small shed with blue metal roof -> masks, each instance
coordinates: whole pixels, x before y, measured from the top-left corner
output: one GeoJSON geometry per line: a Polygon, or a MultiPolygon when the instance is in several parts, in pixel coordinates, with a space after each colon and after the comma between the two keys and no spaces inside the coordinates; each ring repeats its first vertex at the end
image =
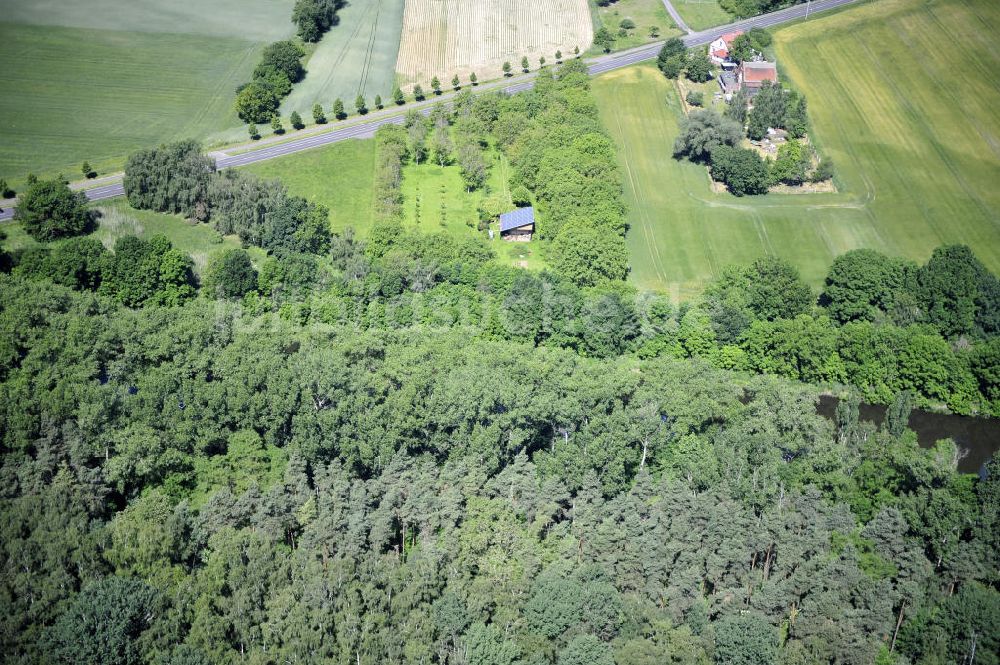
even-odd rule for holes
{"type": "Polygon", "coordinates": [[[533,207],[525,207],[506,213],[500,215],[500,234],[503,239],[513,241],[529,241],[534,231],[534,211],[533,207]]]}

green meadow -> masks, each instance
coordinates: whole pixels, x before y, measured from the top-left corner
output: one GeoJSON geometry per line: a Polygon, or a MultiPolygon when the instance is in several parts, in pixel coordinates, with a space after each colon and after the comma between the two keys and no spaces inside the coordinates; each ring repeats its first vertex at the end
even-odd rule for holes
{"type": "MultiPolygon", "coordinates": [[[[683,34],[674,24],[673,20],[667,13],[662,0],[619,0],[602,8],[592,1],[591,9],[595,30],[605,26],[615,37],[615,51],[639,46],[653,41],[683,34]],[[627,36],[619,35],[620,25],[624,19],[631,19],[636,27],[628,32],[627,36]],[[654,38],[650,36],[650,29],[653,25],[659,29],[659,37],[654,38]]],[[[600,49],[592,48],[594,54],[600,53],[600,49]]]]}
{"type": "Polygon", "coordinates": [[[278,179],[286,185],[290,193],[324,205],[330,209],[331,228],[335,231],[341,231],[350,226],[365,236],[372,223],[373,184],[375,157],[374,140],[351,140],[247,166],[245,170],[267,179],[278,179]]]}
{"type": "Polygon", "coordinates": [[[0,26],[0,68],[4,73],[3,91],[0,95],[0,176],[18,187],[29,171],[44,176],[60,173],[76,178],[85,159],[101,173],[120,169],[128,152],[169,140],[183,138],[202,138],[240,123],[231,109],[236,87],[248,79],[263,45],[294,33],[290,19],[292,0],[220,0],[209,3],[181,0],[165,3],[152,0],[96,0],[85,2],[57,2],[53,0],[13,0],[5,3],[0,26]]]}
{"type": "Polygon", "coordinates": [[[593,82],[603,119],[618,145],[629,207],[631,278],[639,287],[666,291],[678,298],[692,297],[727,265],[770,253],[792,261],[813,285],[820,284],[834,256],[862,246],[923,262],[940,243],[967,243],[994,272],[1000,267],[1000,106],[1000,45],[988,37],[1000,26],[1000,6],[956,0],[887,0],[783,29],[775,34],[778,62],[787,84],[805,93],[810,102],[811,138],[836,163],[838,194],[780,194],[740,198],[712,191],[705,167],[672,159],[672,146],[682,112],[675,84],[664,79],[653,66],[643,65],[603,75],[593,82]]]}
{"type": "Polygon", "coordinates": [[[375,95],[380,95],[388,102],[394,87],[395,69],[402,26],[404,0],[372,0],[368,2],[349,2],[338,14],[341,22],[325,34],[314,48],[306,63],[307,74],[282,104],[282,114],[286,116],[297,110],[304,119],[309,119],[313,104],[320,103],[329,115],[334,99],[341,98],[352,116],[355,110],[354,101],[357,95],[364,95],[371,109],[375,95]]]}
{"type": "Polygon", "coordinates": [[[704,30],[714,26],[725,24],[734,21],[734,17],[720,7],[718,0],[672,0],[673,6],[689,26],[696,31],[704,30]]]}

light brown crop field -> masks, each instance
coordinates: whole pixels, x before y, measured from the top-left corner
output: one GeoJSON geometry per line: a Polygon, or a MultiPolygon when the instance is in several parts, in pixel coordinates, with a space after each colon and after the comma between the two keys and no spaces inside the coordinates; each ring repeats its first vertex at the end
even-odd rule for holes
{"type": "Polygon", "coordinates": [[[445,87],[456,73],[465,85],[471,72],[483,80],[499,76],[504,62],[509,60],[515,72],[519,71],[522,57],[528,57],[532,69],[538,69],[540,56],[553,63],[557,49],[569,58],[577,46],[583,53],[593,40],[593,28],[587,0],[406,0],[401,41],[396,69],[402,83],[408,86],[419,83],[425,87],[432,77],[437,76],[445,87]]]}

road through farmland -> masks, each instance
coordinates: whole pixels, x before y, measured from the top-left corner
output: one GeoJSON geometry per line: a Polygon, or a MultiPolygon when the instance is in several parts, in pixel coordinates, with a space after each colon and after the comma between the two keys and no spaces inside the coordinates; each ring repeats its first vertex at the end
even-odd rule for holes
{"type": "MultiPolygon", "coordinates": [[[[234,155],[219,152],[216,161],[218,169],[242,166],[350,139],[371,137],[379,127],[389,124],[401,124],[404,118],[398,109],[388,109],[370,115],[370,120],[333,130],[266,146],[234,155]]],[[[683,40],[688,47],[706,45],[721,35],[734,30],[746,30],[753,27],[769,28],[812,15],[862,0],[814,0],[810,3],[797,5],[782,10],[687,35],[683,40]]],[[[588,60],[590,74],[595,75],[654,59],[662,46],[662,41],[633,49],[594,58],[588,60]]],[[[477,86],[476,91],[494,91],[498,89],[511,94],[530,89],[533,85],[534,73],[477,86]]],[[[91,202],[123,195],[124,190],[119,177],[118,181],[84,191],[91,202]]],[[[420,103],[407,105],[427,113],[438,101],[448,101],[456,93],[447,93],[420,103]]],[[[14,213],[11,204],[1,204],[0,221],[9,220],[14,213]]]]}

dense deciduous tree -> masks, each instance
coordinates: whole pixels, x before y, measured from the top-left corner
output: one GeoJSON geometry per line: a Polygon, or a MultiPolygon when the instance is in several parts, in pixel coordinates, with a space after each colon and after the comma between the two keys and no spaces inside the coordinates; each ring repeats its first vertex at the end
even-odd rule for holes
{"type": "Polygon", "coordinates": [[[742,137],[742,128],[736,123],[724,118],[714,111],[710,110],[698,110],[692,112],[688,117],[682,120],[679,134],[675,141],[674,156],[684,156],[696,161],[706,161],[710,159],[713,152],[720,146],[736,146],[742,137]]]}
{"type": "Polygon", "coordinates": [[[87,197],[81,192],[74,192],[65,184],[59,180],[45,180],[32,183],[21,197],[14,212],[14,217],[31,237],[40,242],[48,242],[64,237],[78,235],[84,232],[91,223],[91,213],[87,207],[87,197]]]}
{"type": "Polygon", "coordinates": [[[762,194],[766,193],[771,181],[768,165],[756,151],[722,144],[712,149],[711,154],[711,173],[714,180],[721,182],[727,186],[728,191],[736,196],[762,194]]]}
{"type": "Polygon", "coordinates": [[[130,206],[139,209],[149,209],[161,212],[180,213],[203,220],[206,212],[208,184],[215,169],[215,160],[202,154],[200,145],[193,141],[182,141],[135,153],[126,160],[123,184],[130,206]]]}

